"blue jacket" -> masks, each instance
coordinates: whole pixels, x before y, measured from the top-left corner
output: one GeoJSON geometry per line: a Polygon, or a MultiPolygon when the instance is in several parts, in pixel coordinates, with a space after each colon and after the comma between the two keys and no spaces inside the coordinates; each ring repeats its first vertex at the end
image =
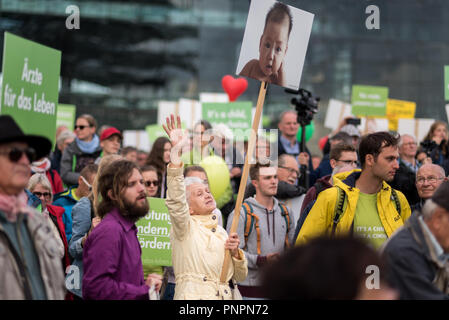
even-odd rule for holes
{"type": "Polygon", "coordinates": [[[69,243],[72,235],[72,216],[71,214],[73,206],[78,202],[74,196],[74,192],[78,186],[72,186],[67,190],[56,195],[54,200],[53,205],[59,206],[64,208],[65,212],[63,218],[67,240],[69,243]]]}
{"type": "Polygon", "coordinates": [[[330,164],[330,161],[329,154],[325,154],[327,155],[324,155],[319,165],[316,170],[310,170],[309,179],[309,186],[313,186],[317,180],[332,173],[333,170],[330,164]]]}
{"type": "MultiPolygon", "coordinates": [[[[83,238],[88,232],[91,226],[91,202],[87,197],[83,197],[73,206],[72,213],[72,219],[73,223],[72,228],[72,235],[71,239],[69,243],[69,253],[73,259],[72,266],[76,266],[79,271],[79,283],[71,283],[70,288],[68,285],[67,289],[74,294],[82,298],[82,281],[81,281],[83,274],[83,248],[81,244],[83,238]]],[[[67,272],[67,278],[70,274],[70,272],[67,272]]]]}

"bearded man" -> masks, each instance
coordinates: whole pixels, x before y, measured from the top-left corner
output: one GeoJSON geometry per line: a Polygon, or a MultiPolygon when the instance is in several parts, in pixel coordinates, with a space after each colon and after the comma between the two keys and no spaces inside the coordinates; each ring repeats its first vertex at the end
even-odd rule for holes
{"type": "Polygon", "coordinates": [[[137,229],[135,222],[146,215],[149,210],[145,189],[144,180],[136,164],[127,160],[120,160],[114,162],[105,168],[98,181],[99,190],[102,200],[98,206],[98,216],[103,219],[98,226],[94,228],[85,243],[83,253],[84,270],[82,290],[84,299],[141,300],[150,298],[150,288],[159,291],[162,282],[161,275],[150,274],[145,282],[141,257],[141,248],[137,238],[137,229]]]}

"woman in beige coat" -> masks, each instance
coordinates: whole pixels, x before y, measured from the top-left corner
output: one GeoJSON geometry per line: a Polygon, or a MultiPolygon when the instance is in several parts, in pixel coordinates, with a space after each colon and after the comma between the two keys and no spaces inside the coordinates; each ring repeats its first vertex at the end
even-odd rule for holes
{"type": "Polygon", "coordinates": [[[167,173],[167,198],[166,203],[169,210],[172,225],[171,232],[172,259],[176,279],[175,300],[226,299],[232,299],[232,294],[228,282],[232,279],[238,282],[243,281],[247,275],[247,263],[244,253],[238,246],[240,242],[236,233],[229,235],[218,223],[218,217],[211,212],[217,207],[207,185],[197,178],[188,178],[184,182],[183,169],[183,164],[180,159],[182,146],[188,142],[187,135],[182,133],[179,115],[176,126],[173,114],[164,128],[171,139],[172,147],[171,161],[168,166],[167,173]],[[231,250],[232,262],[227,271],[226,283],[219,282],[226,249],[231,250]]]}

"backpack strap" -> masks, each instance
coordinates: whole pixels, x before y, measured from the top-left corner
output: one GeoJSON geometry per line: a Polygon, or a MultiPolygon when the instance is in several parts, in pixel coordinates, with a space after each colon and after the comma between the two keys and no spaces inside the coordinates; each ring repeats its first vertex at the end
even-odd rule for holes
{"type": "Polygon", "coordinates": [[[72,159],[72,172],[76,172],[75,171],[77,160],[77,158],[75,154],[73,154],[72,159]]]}
{"type": "Polygon", "coordinates": [[[245,245],[244,249],[247,249],[248,239],[250,233],[251,233],[254,224],[257,234],[257,254],[260,255],[261,253],[260,233],[259,222],[259,217],[253,213],[253,209],[250,203],[244,202],[243,201],[242,206],[245,212],[245,227],[244,231],[245,245]]]}
{"type": "Polygon", "coordinates": [[[399,198],[395,189],[393,188],[391,188],[391,197],[395,204],[396,208],[396,209],[400,216],[401,216],[401,205],[399,199],[399,198]]]}
{"type": "Polygon", "coordinates": [[[331,234],[331,237],[334,237],[336,229],[337,226],[343,213],[343,209],[346,198],[346,193],[340,187],[336,186],[337,190],[337,200],[336,205],[334,211],[334,216],[331,234]]]}
{"type": "Polygon", "coordinates": [[[285,248],[289,248],[290,246],[288,239],[288,235],[290,228],[290,218],[289,213],[287,207],[283,204],[279,202],[279,206],[281,210],[281,214],[284,218],[286,223],[286,229],[285,244],[285,248]]]}

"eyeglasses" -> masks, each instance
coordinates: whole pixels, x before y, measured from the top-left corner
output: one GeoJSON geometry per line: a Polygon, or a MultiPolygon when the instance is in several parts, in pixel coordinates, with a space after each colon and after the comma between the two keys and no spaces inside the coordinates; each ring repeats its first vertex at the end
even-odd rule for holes
{"type": "Polygon", "coordinates": [[[154,185],[156,187],[160,186],[159,185],[159,181],[157,180],[153,180],[155,181],[147,180],[149,181],[145,181],[144,184],[147,187],[151,187],[149,186],[154,185]]]}
{"type": "Polygon", "coordinates": [[[80,125],[75,125],[75,130],[80,129],[81,130],[85,130],[83,129],[87,127],[91,127],[92,126],[80,125]]]}
{"type": "Polygon", "coordinates": [[[435,184],[437,181],[445,179],[443,176],[443,178],[439,178],[432,176],[428,177],[420,177],[416,179],[416,183],[419,184],[423,184],[426,180],[431,184],[435,184]]]}
{"type": "Polygon", "coordinates": [[[297,170],[290,168],[282,166],[279,166],[277,167],[285,169],[289,171],[289,175],[290,174],[296,173],[297,176],[301,175],[299,174],[301,173],[297,170]]]}
{"type": "Polygon", "coordinates": [[[352,160],[337,160],[337,162],[342,162],[348,165],[358,166],[356,165],[358,165],[358,161],[352,160]]]}
{"type": "Polygon", "coordinates": [[[33,192],[33,196],[34,195],[39,198],[43,197],[42,196],[47,199],[50,199],[52,194],[49,192],[43,192],[45,193],[37,192],[33,192]]]}
{"type": "Polygon", "coordinates": [[[82,176],[80,176],[84,183],[88,186],[89,192],[92,191],[92,188],[91,184],[88,183],[86,179],[82,176]]]}
{"type": "Polygon", "coordinates": [[[24,149],[22,148],[14,147],[8,151],[4,151],[0,152],[0,154],[5,155],[7,155],[10,161],[15,163],[19,161],[24,153],[28,159],[30,163],[36,160],[36,153],[34,149],[29,147],[24,149]]]}

